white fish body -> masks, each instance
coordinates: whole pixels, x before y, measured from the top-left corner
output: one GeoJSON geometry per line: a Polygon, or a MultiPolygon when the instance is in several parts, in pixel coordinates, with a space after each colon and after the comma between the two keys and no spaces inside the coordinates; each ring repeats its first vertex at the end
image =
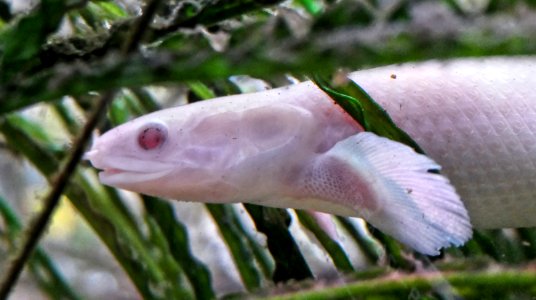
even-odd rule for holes
{"type": "Polygon", "coordinates": [[[205,202],[247,202],[271,206],[307,209],[341,215],[362,217],[378,228],[423,253],[437,255],[438,249],[451,245],[462,245],[471,235],[471,225],[464,204],[469,210],[472,222],[480,227],[515,226],[535,226],[536,222],[525,210],[529,206],[533,215],[536,211],[533,199],[536,193],[530,189],[533,180],[536,143],[535,133],[536,80],[529,76],[536,63],[535,59],[521,58],[517,59],[463,60],[446,63],[431,63],[386,67],[352,73],[350,77],[361,85],[372,97],[386,108],[397,124],[409,133],[433,159],[443,166],[442,174],[446,175],[459,190],[463,203],[446,177],[426,171],[440,168],[436,162],[399,143],[366,132],[327,96],[313,84],[309,82],[261,92],[224,97],[160,111],[141,117],[109,131],[98,139],[86,156],[96,168],[103,169],[99,176],[103,183],[132,191],[174,199],[205,202]]]}
{"type": "Polygon", "coordinates": [[[470,215],[472,224],[477,228],[488,228],[535,227],[536,221],[536,57],[519,57],[515,58],[497,58],[482,60],[462,60],[451,62],[429,62],[424,64],[395,66],[353,73],[351,77],[385,108],[396,123],[414,138],[427,154],[442,166],[442,171],[451,181],[460,195],[470,215]]]}

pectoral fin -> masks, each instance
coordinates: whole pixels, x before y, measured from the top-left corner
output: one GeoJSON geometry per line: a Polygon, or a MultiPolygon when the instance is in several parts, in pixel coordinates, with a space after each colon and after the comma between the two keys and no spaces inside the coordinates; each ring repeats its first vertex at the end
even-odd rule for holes
{"type": "Polygon", "coordinates": [[[413,149],[403,144],[367,132],[363,132],[339,142],[317,162],[314,172],[317,176],[317,182],[331,180],[337,184],[323,184],[323,195],[331,195],[331,201],[354,208],[360,216],[379,229],[420,252],[430,255],[439,255],[439,249],[451,245],[460,246],[472,236],[471,226],[467,212],[457,193],[446,177],[429,171],[439,170],[440,166],[427,156],[416,153],[413,149]],[[323,175],[326,179],[318,178],[323,175]]]}

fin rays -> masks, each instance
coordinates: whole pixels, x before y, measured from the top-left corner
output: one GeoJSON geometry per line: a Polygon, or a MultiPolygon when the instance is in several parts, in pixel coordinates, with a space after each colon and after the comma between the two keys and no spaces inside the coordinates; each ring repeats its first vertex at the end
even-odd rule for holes
{"type": "Polygon", "coordinates": [[[326,154],[345,162],[353,171],[357,180],[368,182],[369,186],[373,186],[372,193],[373,201],[379,203],[379,211],[359,211],[361,215],[374,226],[404,243],[425,254],[434,255],[440,254],[438,249],[452,245],[460,246],[473,235],[467,212],[457,193],[446,177],[427,171],[432,169],[439,170],[440,166],[427,156],[416,153],[409,147],[400,143],[381,137],[369,132],[362,132],[338,143],[326,154]]]}

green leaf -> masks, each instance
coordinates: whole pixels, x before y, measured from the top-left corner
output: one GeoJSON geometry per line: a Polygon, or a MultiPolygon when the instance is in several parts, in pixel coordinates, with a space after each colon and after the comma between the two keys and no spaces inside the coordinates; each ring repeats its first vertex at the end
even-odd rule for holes
{"type": "Polygon", "coordinates": [[[493,272],[485,268],[481,270],[444,273],[440,272],[433,272],[422,274],[412,274],[407,276],[399,272],[388,273],[381,277],[370,279],[349,281],[321,288],[315,285],[308,289],[292,290],[276,296],[262,298],[268,300],[287,300],[354,299],[478,299],[531,299],[536,291],[536,274],[531,265],[519,267],[515,269],[493,266],[497,270],[493,272]]]}
{"type": "Polygon", "coordinates": [[[275,261],[276,267],[271,279],[275,282],[284,282],[292,279],[299,280],[313,278],[313,275],[294,239],[288,229],[290,225],[291,218],[288,212],[284,209],[280,209],[249,204],[244,204],[244,206],[252,218],[258,231],[266,235],[267,239],[267,246],[275,261]]]}
{"type": "Polygon", "coordinates": [[[174,258],[177,263],[182,267],[184,272],[193,288],[197,299],[214,299],[215,297],[208,268],[193,255],[189,243],[187,228],[175,218],[173,208],[169,202],[158,198],[147,196],[143,196],[143,202],[149,216],[157,223],[161,230],[167,241],[167,245],[165,248],[174,258]]]}
{"type": "Polygon", "coordinates": [[[251,291],[260,287],[261,283],[261,274],[255,264],[255,258],[254,254],[250,248],[247,240],[240,230],[235,222],[236,218],[233,216],[235,213],[232,206],[219,204],[205,204],[210,214],[213,218],[225,242],[229,249],[240,274],[242,280],[247,289],[251,291]]]}
{"type": "Polygon", "coordinates": [[[59,101],[52,106],[54,111],[58,114],[60,120],[72,136],[81,129],[81,125],[78,121],[78,117],[72,111],[64,101],[59,101]]]}
{"type": "Polygon", "coordinates": [[[109,118],[113,126],[116,126],[120,124],[124,123],[128,120],[130,116],[130,112],[128,103],[129,99],[127,99],[128,96],[124,94],[120,94],[111,104],[108,112],[109,118]]]}
{"type": "Polygon", "coordinates": [[[372,263],[378,263],[381,258],[381,249],[380,245],[371,238],[371,237],[360,232],[357,229],[348,218],[339,216],[337,219],[355,242],[360,248],[367,259],[372,263]]]}
{"type": "Polygon", "coordinates": [[[103,17],[114,18],[120,18],[127,17],[128,15],[126,11],[116,3],[109,1],[111,2],[105,1],[101,1],[96,4],[96,5],[100,6],[100,8],[107,14],[103,17]]]}
{"type": "Polygon", "coordinates": [[[146,113],[155,111],[160,109],[161,108],[159,104],[155,101],[150,93],[146,90],[142,88],[132,88],[130,90],[136,98],[137,99],[139,104],[143,109],[142,110],[146,113]]]}
{"type": "Polygon", "coordinates": [[[199,81],[191,81],[187,83],[187,84],[194,94],[201,99],[208,99],[215,98],[216,96],[212,90],[206,85],[199,81]]]}
{"type": "MultiPolygon", "coordinates": [[[[158,246],[148,241],[135,219],[120,200],[110,190],[94,184],[94,174],[90,176],[91,172],[77,172],[65,193],[67,197],[95,231],[127,273],[140,293],[145,299],[190,299],[192,294],[184,287],[179,285],[175,270],[162,268],[164,258],[151,255],[158,250],[158,246]]],[[[31,122],[27,120],[25,127],[20,128],[12,121],[17,119],[13,117],[7,118],[0,118],[0,132],[5,136],[8,146],[18,149],[51,183],[54,174],[58,169],[60,161],[51,154],[51,149],[37,143],[27,131],[35,132],[30,126],[31,122]]]]}
{"type": "Polygon", "coordinates": [[[91,183],[87,177],[78,175],[73,185],[72,183],[65,194],[88,223],[95,231],[121,265],[142,296],[147,299],[192,299],[191,295],[179,283],[174,272],[161,268],[161,258],[153,254],[159,251],[157,246],[151,243],[143,235],[139,226],[134,225],[119,212],[102,191],[91,183]]]}
{"type": "Polygon", "coordinates": [[[327,94],[367,131],[371,132],[405,144],[411,147],[418,152],[424,154],[422,149],[411,137],[396,125],[385,110],[367,94],[365,90],[360,87],[357,83],[349,79],[344,84],[337,86],[333,85],[326,79],[319,76],[314,76],[313,82],[327,94]]]}
{"type": "Polygon", "coordinates": [[[29,67],[34,62],[42,46],[50,34],[56,31],[59,26],[67,7],[64,0],[43,0],[35,10],[20,19],[13,25],[0,34],[0,47],[3,51],[0,61],[0,70],[1,68],[0,77],[1,81],[5,82],[9,80],[13,74],[29,67]]]}
{"type": "Polygon", "coordinates": [[[62,147],[53,141],[50,137],[48,132],[46,128],[37,123],[30,119],[22,116],[18,114],[11,114],[6,117],[9,123],[23,131],[29,136],[31,136],[34,140],[52,150],[55,152],[61,151],[62,147]]]}
{"type": "MultiPolygon", "coordinates": [[[[32,275],[36,278],[39,285],[48,295],[52,299],[66,299],[77,300],[82,298],[68,285],[61,273],[57,269],[53,262],[43,249],[38,247],[29,262],[29,269],[32,275]]],[[[10,244],[15,245],[21,233],[21,223],[19,218],[16,213],[0,195],[0,216],[2,217],[5,228],[6,232],[0,232],[0,236],[5,234],[10,244]]]]}
{"type": "Polygon", "coordinates": [[[338,270],[345,272],[350,272],[354,270],[354,269],[345,251],[338,242],[334,240],[325,232],[308,212],[299,210],[296,210],[299,219],[303,226],[312,232],[330,256],[338,270]]]}
{"type": "Polygon", "coordinates": [[[315,0],[297,0],[298,3],[305,8],[306,11],[310,14],[314,16],[319,15],[319,14],[322,10],[322,5],[321,1],[315,0]]]}
{"type": "Polygon", "coordinates": [[[7,145],[12,147],[18,151],[27,159],[32,162],[34,162],[37,169],[46,176],[52,176],[57,170],[59,163],[58,159],[53,155],[51,151],[40,144],[34,141],[30,135],[24,131],[15,123],[5,119],[6,118],[0,118],[0,133],[2,133],[7,142],[7,145]]]}

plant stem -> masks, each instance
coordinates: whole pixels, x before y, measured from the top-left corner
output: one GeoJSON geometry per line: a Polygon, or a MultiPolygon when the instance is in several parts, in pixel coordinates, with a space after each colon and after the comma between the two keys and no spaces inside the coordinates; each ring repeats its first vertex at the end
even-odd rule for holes
{"type": "MultiPolygon", "coordinates": [[[[18,279],[23,268],[44,232],[71,176],[75,170],[85,150],[86,145],[94,129],[105,113],[108,105],[113,99],[115,94],[114,89],[106,92],[101,96],[75,144],[73,150],[68,157],[67,162],[61,170],[51,190],[48,194],[44,201],[44,209],[33,219],[23,237],[22,247],[18,250],[0,282],[0,299],[6,299],[18,279]]],[[[153,0],[148,3],[144,14],[138,19],[138,23],[134,28],[122,48],[122,54],[125,55],[135,50],[139,43],[143,34],[156,10],[159,0],[153,0]]]]}
{"type": "Polygon", "coordinates": [[[48,194],[44,201],[43,209],[30,224],[23,237],[22,247],[16,252],[14,258],[8,267],[1,281],[0,288],[0,299],[5,299],[8,295],[16,282],[27,260],[34,250],[50,219],[72,174],[75,170],[84,152],[86,144],[98,122],[105,112],[107,105],[113,98],[114,92],[107,92],[101,98],[74,146],[74,148],[69,157],[66,164],[60,172],[51,190],[48,194]]]}
{"type": "Polygon", "coordinates": [[[526,295],[528,299],[536,293],[536,272],[533,264],[521,269],[492,270],[487,269],[477,272],[456,272],[452,273],[434,272],[415,275],[409,275],[399,272],[388,274],[382,278],[360,281],[319,289],[312,288],[311,290],[269,297],[264,299],[277,300],[291,299],[295,300],[306,299],[346,299],[350,298],[365,299],[403,299],[415,295],[421,298],[426,298],[438,285],[446,283],[457,291],[463,299],[499,299],[515,291],[518,298],[526,295]]]}

